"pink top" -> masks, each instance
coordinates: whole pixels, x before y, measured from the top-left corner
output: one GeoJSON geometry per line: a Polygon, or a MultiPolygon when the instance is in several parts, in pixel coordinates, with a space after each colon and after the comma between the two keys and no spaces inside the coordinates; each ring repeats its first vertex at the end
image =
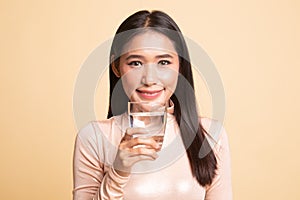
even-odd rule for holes
{"type": "MultiPolygon", "coordinates": [[[[120,177],[111,166],[116,155],[118,146],[124,133],[121,127],[128,123],[126,114],[125,114],[101,121],[93,121],[79,131],[76,140],[74,155],[74,181],[73,200],[105,200],[109,199],[150,200],[182,199],[187,200],[231,200],[232,196],[230,164],[230,158],[227,135],[223,127],[221,126],[221,131],[218,135],[217,143],[215,144],[213,149],[217,158],[218,166],[217,174],[209,187],[202,187],[192,175],[189,164],[189,161],[180,136],[180,131],[174,115],[168,113],[166,130],[162,149],[159,153],[159,157],[154,161],[142,161],[135,164],[129,177],[120,177]]],[[[202,125],[208,132],[213,128],[221,125],[215,121],[205,118],[201,118],[202,125]]]]}

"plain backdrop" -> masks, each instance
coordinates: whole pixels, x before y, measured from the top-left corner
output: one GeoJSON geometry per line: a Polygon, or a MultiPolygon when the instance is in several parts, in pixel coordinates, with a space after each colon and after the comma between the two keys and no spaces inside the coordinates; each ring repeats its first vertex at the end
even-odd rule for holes
{"type": "MultiPolygon", "coordinates": [[[[0,5],[0,89],[1,93],[0,104],[1,117],[0,136],[0,199],[23,200],[41,199],[46,200],[63,200],[72,198],[72,160],[74,141],[78,129],[73,116],[73,94],[75,82],[82,65],[92,51],[104,41],[112,37],[120,23],[129,15],[141,9],[166,11],[177,22],[184,34],[199,44],[207,53],[213,61],[222,79],[226,98],[226,116],[224,124],[229,137],[232,160],[232,174],[234,198],[238,200],[269,199],[277,200],[288,199],[300,199],[300,158],[298,150],[300,146],[299,118],[300,106],[300,83],[299,79],[300,69],[300,30],[300,2],[295,0],[255,0],[237,1],[167,0],[77,1],[58,0],[48,1],[29,0],[25,1],[16,0],[8,1],[1,0],[0,5]]],[[[108,89],[106,72],[101,79],[95,93],[95,111],[99,120],[105,118],[107,109],[108,89]]],[[[196,92],[202,115],[211,116],[210,94],[200,76],[196,74],[196,92]]]]}

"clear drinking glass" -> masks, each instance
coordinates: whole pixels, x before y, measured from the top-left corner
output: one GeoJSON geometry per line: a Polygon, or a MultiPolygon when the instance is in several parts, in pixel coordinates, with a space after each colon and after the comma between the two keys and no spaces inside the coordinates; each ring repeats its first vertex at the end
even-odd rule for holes
{"type": "Polygon", "coordinates": [[[159,103],[155,102],[128,102],[128,106],[129,124],[130,127],[137,127],[142,128],[144,129],[143,133],[137,134],[136,134],[132,137],[142,137],[144,138],[151,137],[155,140],[162,146],[162,144],[165,132],[167,112],[167,108],[166,104],[159,103]]]}

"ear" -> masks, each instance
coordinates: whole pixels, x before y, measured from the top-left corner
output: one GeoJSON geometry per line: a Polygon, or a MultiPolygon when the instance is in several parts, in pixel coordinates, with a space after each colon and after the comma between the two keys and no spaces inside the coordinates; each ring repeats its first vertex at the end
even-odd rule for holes
{"type": "Polygon", "coordinates": [[[120,78],[121,76],[119,70],[115,64],[114,55],[112,55],[111,58],[111,62],[112,70],[116,77],[120,78]]]}

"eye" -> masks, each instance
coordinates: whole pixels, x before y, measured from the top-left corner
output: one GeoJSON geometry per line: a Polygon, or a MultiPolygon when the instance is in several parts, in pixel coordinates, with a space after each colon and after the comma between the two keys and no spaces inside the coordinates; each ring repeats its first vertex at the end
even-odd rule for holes
{"type": "Polygon", "coordinates": [[[158,64],[163,65],[167,65],[171,64],[171,62],[167,60],[162,60],[158,62],[158,64]]]}
{"type": "Polygon", "coordinates": [[[142,62],[138,61],[133,61],[128,64],[129,65],[133,67],[138,67],[142,66],[142,62]]]}

